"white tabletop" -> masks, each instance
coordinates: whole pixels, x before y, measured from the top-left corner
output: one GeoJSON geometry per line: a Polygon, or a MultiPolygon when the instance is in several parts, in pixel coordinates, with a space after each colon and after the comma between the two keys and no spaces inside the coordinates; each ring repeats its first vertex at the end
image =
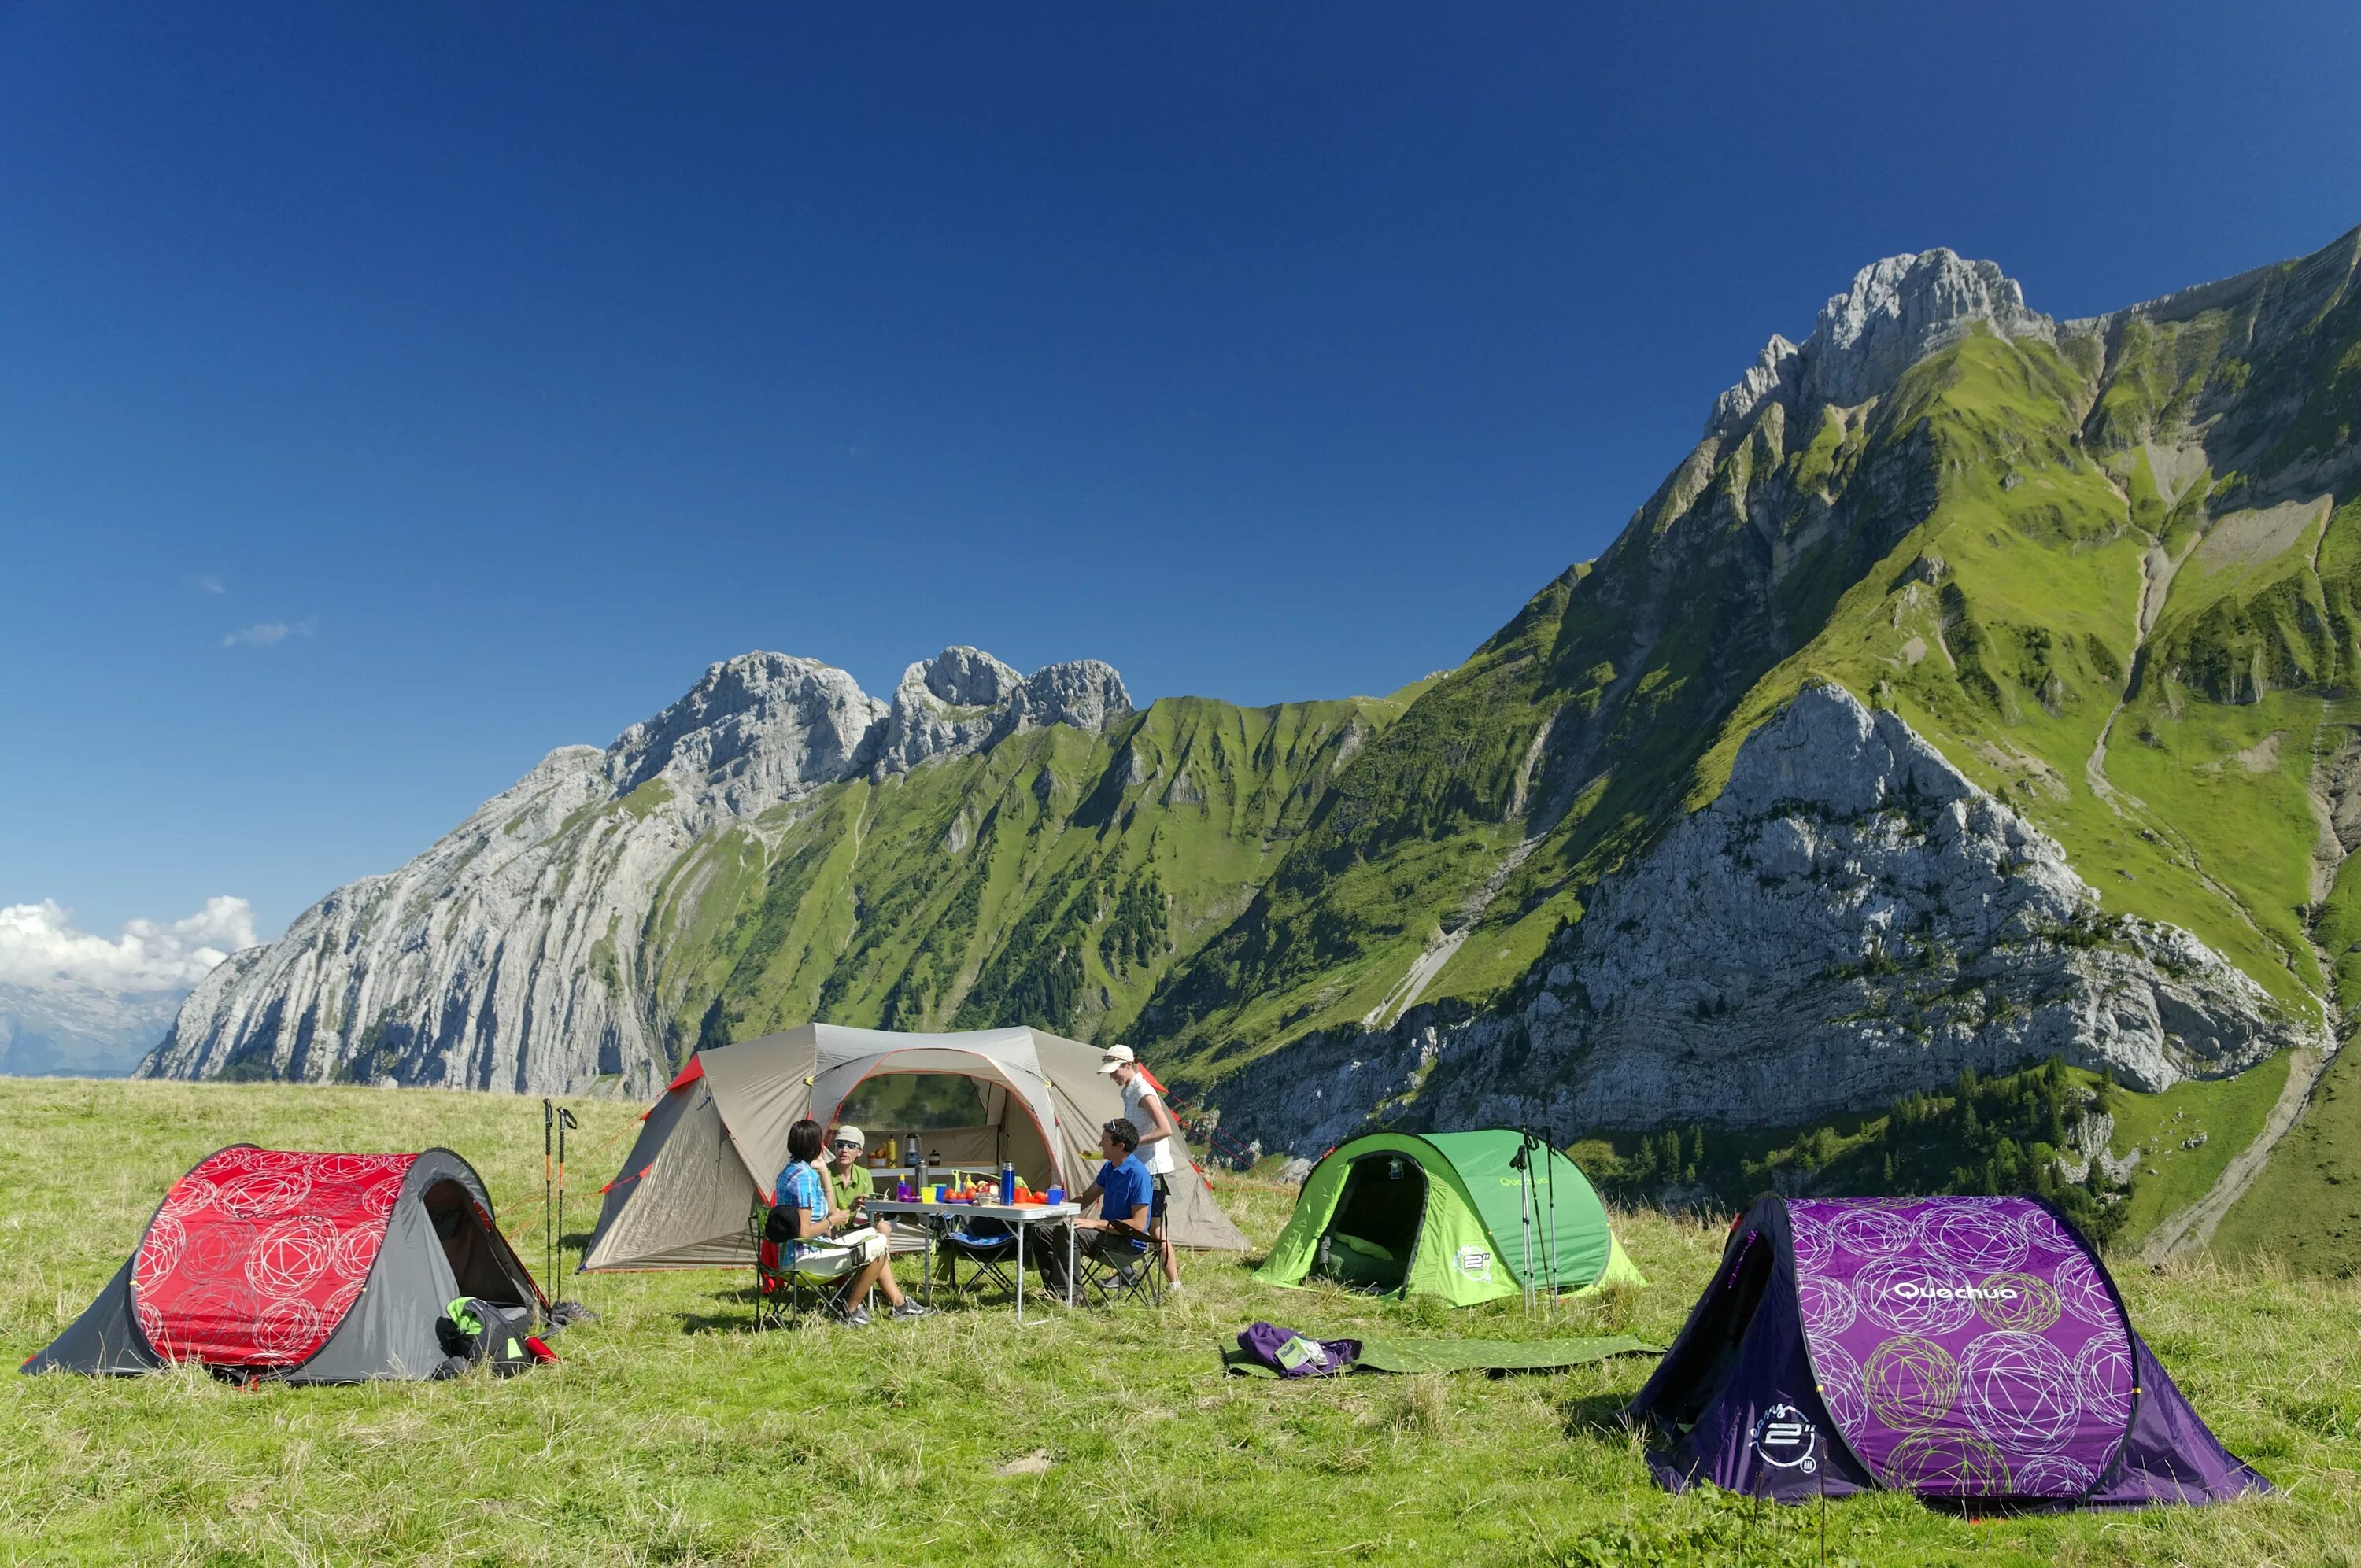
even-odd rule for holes
{"type": "Polygon", "coordinates": [[[916,1201],[881,1200],[870,1200],[865,1206],[869,1212],[888,1214],[940,1215],[950,1218],[983,1218],[1023,1223],[1079,1217],[1082,1211],[1078,1203],[1006,1205],[959,1203],[923,1203],[916,1201]]]}

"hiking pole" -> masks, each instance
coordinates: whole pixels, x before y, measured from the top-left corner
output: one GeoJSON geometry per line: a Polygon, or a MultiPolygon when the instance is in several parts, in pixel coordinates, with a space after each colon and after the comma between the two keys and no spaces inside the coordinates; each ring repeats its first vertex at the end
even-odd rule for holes
{"type": "Polygon", "coordinates": [[[556,1181],[557,1240],[560,1262],[565,1243],[564,1211],[566,1197],[566,1135],[569,1129],[578,1128],[578,1124],[570,1110],[561,1106],[556,1111],[557,1151],[556,1181]]]}
{"type": "Polygon", "coordinates": [[[1555,1227],[1554,1191],[1554,1169],[1556,1156],[1554,1128],[1546,1125],[1543,1130],[1543,1147],[1548,1186],[1546,1235],[1548,1239],[1548,1267],[1552,1282],[1553,1293],[1549,1315],[1552,1321],[1555,1321],[1561,1299],[1558,1291],[1562,1283],[1559,1278],[1556,1249],[1560,1239],[1555,1227]]]}
{"type": "Polygon", "coordinates": [[[1521,1302],[1525,1315],[1530,1319],[1535,1311],[1532,1264],[1532,1187],[1530,1165],[1530,1134],[1521,1129],[1520,1147],[1510,1163],[1520,1173],[1521,1202],[1521,1228],[1522,1266],[1521,1269],[1521,1302]]]}
{"type": "Polygon", "coordinates": [[[555,1272],[555,1239],[551,1205],[553,1193],[553,1175],[552,1163],[555,1110],[553,1101],[545,1097],[542,1101],[544,1126],[544,1188],[543,1215],[544,1236],[544,1280],[553,1279],[555,1272]]]}

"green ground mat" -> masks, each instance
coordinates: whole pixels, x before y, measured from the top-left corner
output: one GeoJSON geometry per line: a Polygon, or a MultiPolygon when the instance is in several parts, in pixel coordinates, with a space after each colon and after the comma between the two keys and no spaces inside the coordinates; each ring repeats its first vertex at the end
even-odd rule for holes
{"type": "MultiPolygon", "coordinates": [[[[1479,1370],[1497,1372],[1556,1370],[1622,1354],[1660,1354],[1662,1350],[1627,1334],[1595,1338],[1537,1341],[1425,1340],[1403,1341],[1365,1340],[1355,1371],[1416,1374],[1479,1370]]],[[[1223,1365],[1230,1372],[1275,1379],[1280,1375],[1257,1361],[1233,1343],[1222,1352],[1223,1365]]]]}

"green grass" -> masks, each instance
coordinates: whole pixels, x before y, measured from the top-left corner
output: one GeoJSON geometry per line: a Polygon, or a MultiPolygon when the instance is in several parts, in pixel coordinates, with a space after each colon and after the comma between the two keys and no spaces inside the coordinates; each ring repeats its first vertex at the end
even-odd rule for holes
{"type": "MultiPolygon", "coordinates": [[[[1326,1332],[1502,1337],[1626,1331],[1668,1340],[1719,1254],[1720,1224],[1637,1212],[1618,1225],[1653,1288],[1566,1307],[1554,1330],[1526,1324],[1512,1304],[1460,1311],[1254,1287],[1244,1259],[1191,1258],[1188,1292],[1171,1305],[1014,1327],[1005,1309],[976,1308],[922,1323],[752,1334],[738,1276],[701,1270],[570,1280],[602,1318],[558,1337],[562,1364],[512,1381],[239,1391],[192,1375],[119,1381],[9,1378],[0,1388],[0,1559],[17,1563],[1106,1563],[1151,1554],[1203,1563],[1817,1563],[1813,1514],[1656,1491],[1613,1414],[1649,1371],[1639,1357],[1548,1376],[1354,1379],[1297,1387],[1220,1375],[1216,1351],[1256,1316],[1326,1332]],[[1039,1453],[1046,1474],[1000,1475],[1002,1464],[1039,1453]]],[[[2224,1564],[2361,1563],[2361,1286],[2295,1281],[2268,1266],[2125,1275],[2121,1282],[2141,1328],[2220,1436],[2288,1489],[2279,1499],[2213,1509],[1968,1521],[1881,1495],[1828,1509],[1831,1563],[2224,1564]]],[[[540,1111],[530,1100],[438,1092],[0,1080],[11,1155],[0,1168],[0,1341],[18,1358],[44,1344],[113,1273],[172,1177],[230,1140],[363,1150],[447,1143],[478,1164],[522,1251],[539,1254],[540,1111]]],[[[583,1102],[574,1178],[586,1194],[618,1164],[636,1108],[583,1102]]],[[[1258,1245],[1276,1234],[1290,1195],[1268,1184],[1229,1184],[1223,1198],[1258,1245]]]]}
{"type": "Polygon", "coordinates": [[[2361,1058],[2349,1049],[2330,1063],[2304,1114],[2279,1146],[2252,1189],[2225,1214],[2212,1244],[2217,1254],[2235,1257],[2261,1255],[2300,1259],[2307,1270],[2350,1278],[2361,1273],[2361,1058]]]}
{"type": "Polygon", "coordinates": [[[2224,1080],[2186,1081],[2157,1095],[2124,1091],[2116,1094],[2112,1150],[2120,1157],[2136,1146],[2144,1150],[2126,1205],[2124,1236],[2134,1243],[2161,1221],[2204,1196],[2232,1160],[2252,1142],[2286,1083],[2291,1058],[2282,1052],[2245,1073],[2224,1080]],[[2202,1134],[2207,1141],[2191,1150],[2183,1144],[2202,1134]]]}

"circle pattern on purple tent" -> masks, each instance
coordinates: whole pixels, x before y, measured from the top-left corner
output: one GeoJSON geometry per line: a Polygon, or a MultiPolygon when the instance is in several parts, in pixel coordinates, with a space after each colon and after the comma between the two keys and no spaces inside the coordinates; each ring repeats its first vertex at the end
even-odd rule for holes
{"type": "Polygon", "coordinates": [[[1882,1476],[1889,1486],[1940,1495],[1989,1495],[2008,1493],[2012,1486],[2008,1466],[2000,1452],[1989,1442],[1968,1432],[1949,1430],[1913,1432],[1904,1438],[1888,1454],[1882,1476]]]}
{"type": "Polygon", "coordinates": [[[1831,1256],[1832,1243],[1826,1225],[1817,1218],[1806,1214],[1791,1212],[1791,1243],[1799,1276],[1816,1272],[1825,1267],[1831,1256]]]}
{"type": "Polygon", "coordinates": [[[2023,1261],[2027,1245],[2022,1228],[2008,1212],[1988,1206],[1948,1205],[1927,1215],[1918,1227],[1927,1251],[1976,1275],[2011,1269],[2023,1261]]]}
{"type": "Polygon", "coordinates": [[[1862,1394],[1871,1412],[1888,1426],[1907,1431],[1927,1427],[1948,1414],[1957,1402],[1960,1389],[1960,1367],[1949,1353],[1929,1339],[1904,1334],[1883,1342],[1862,1367],[1862,1394]]]}
{"type": "Polygon", "coordinates": [[[2060,1259],[2052,1271],[2052,1279],[2064,1314],[2092,1327],[2112,1328],[2118,1324],[2119,1315],[2104,1283],[2087,1256],[2079,1253],[2060,1259]]]}
{"type": "Polygon", "coordinates": [[[2074,1433],[2083,1408],[2072,1363],[2053,1343],[2038,1334],[1996,1330],[1971,1341],[1960,1359],[1961,1409],[1978,1432],[2007,1452],[2050,1452],[2063,1445],[2074,1433]]]}
{"type": "Polygon", "coordinates": [[[1840,1431],[1856,1431],[1867,1413],[1861,1368],[1852,1356],[1836,1341],[1807,1337],[1809,1354],[1822,1403],[1840,1431]]]}
{"type": "Polygon", "coordinates": [[[1913,1246],[1916,1228],[1906,1215],[1889,1208],[1846,1205],[1838,1208],[1827,1222],[1829,1239],[1835,1246],[1861,1256],[1879,1257],[1902,1254],[1913,1246]]]}
{"type": "Polygon", "coordinates": [[[2073,1460],[2058,1454],[2037,1454],[2018,1460],[2014,1466],[2013,1487],[2017,1496],[2055,1498],[2075,1497],[2088,1492],[2097,1478],[2092,1470],[2073,1460]]]}
{"type": "Polygon", "coordinates": [[[2056,1257],[2080,1257],[2082,1254],[2082,1245],[2048,1210],[2035,1206],[2022,1219],[2022,1229],[2029,1248],[2036,1255],[2056,1257]]]}
{"type": "Polygon", "coordinates": [[[1857,1305],[1850,1290],[1840,1281],[1820,1274],[1805,1274],[1797,1281],[1797,1301],[1807,1335],[1831,1339],[1851,1326],[1857,1316],[1857,1305]]]}
{"type": "Polygon", "coordinates": [[[2134,1369],[2127,1341],[2120,1332],[2103,1331],[2090,1337],[2080,1348],[2072,1361],[2078,1394],[2089,1421],[2103,1428],[2123,1428],[2131,1419],[2135,1383],[2134,1369]]]}
{"type": "Polygon", "coordinates": [[[1993,1328],[2030,1332],[2043,1332],[2058,1321],[2061,1311],[2057,1292],[2047,1279],[2030,1273],[1999,1273],[1987,1277],[1978,1288],[1983,1293],[1975,1303],[1978,1314],[1993,1328]]]}
{"type": "Polygon", "coordinates": [[[1902,1334],[1930,1335],[1948,1333],[1964,1326],[1975,1316],[1976,1303],[1965,1294],[1967,1280],[1950,1266],[1923,1256],[1882,1259],[1866,1265],[1856,1273],[1853,1291],[1861,1312],[1875,1322],[1902,1334]]]}

